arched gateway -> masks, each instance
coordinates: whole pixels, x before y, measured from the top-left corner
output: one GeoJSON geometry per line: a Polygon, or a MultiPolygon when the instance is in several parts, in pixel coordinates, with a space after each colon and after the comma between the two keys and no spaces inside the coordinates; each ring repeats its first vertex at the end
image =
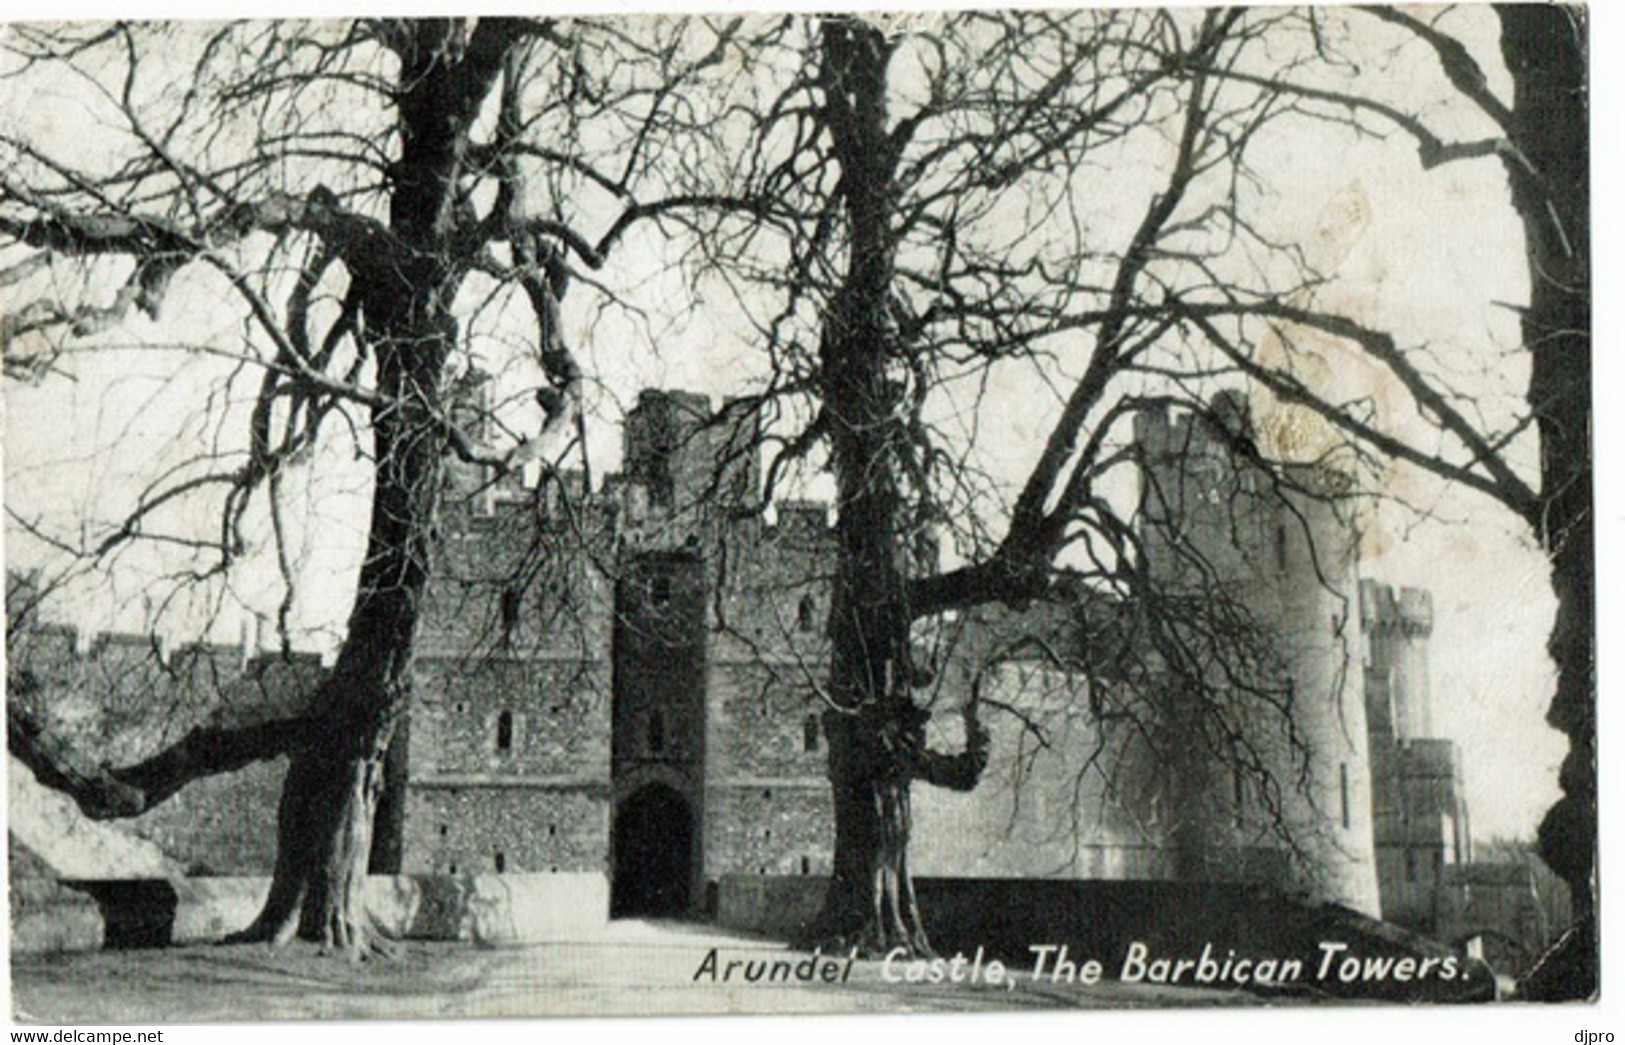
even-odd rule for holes
{"type": "Polygon", "coordinates": [[[651,783],[630,794],[615,811],[611,917],[676,916],[689,910],[693,846],[693,818],[686,801],[676,790],[663,784],[651,783]]]}

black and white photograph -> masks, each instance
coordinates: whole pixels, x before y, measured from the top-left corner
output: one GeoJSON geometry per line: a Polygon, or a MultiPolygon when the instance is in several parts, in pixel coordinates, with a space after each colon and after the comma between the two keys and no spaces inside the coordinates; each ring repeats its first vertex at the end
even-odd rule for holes
{"type": "MultiPolygon", "coordinates": [[[[34,3],[0,23],[0,334],[3,361],[10,1020],[44,1027],[440,1019],[1252,1008],[1259,1026],[1302,1006],[1516,1011],[1599,998],[1596,531],[1593,482],[1590,11],[1531,3],[1437,7],[1081,7],[643,14],[514,6],[502,14],[300,18],[264,4],[210,20],[77,20],[34,3]]],[[[1604,1022],[1571,1004],[1558,1041],[1604,1022]]]]}

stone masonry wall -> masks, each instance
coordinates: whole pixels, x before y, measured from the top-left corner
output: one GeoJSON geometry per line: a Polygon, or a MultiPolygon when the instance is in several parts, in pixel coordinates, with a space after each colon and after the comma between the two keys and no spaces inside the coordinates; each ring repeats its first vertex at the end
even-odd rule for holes
{"type": "MultiPolygon", "coordinates": [[[[83,639],[72,628],[46,625],[19,628],[7,635],[11,677],[27,679],[32,692],[18,695],[59,735],[85,756],[114,765],[128,764],[158,752],[198,726],[243,724],[297,711],[321,677],[321,664],[312,656],[261,656],[245,661],[242,648],[210,645],[164,650],[146,635],[106,634],[83,639]]],[[[269,873],[274,861],[276,814],[286,758],[252,764],[242,771],[197,780],[143,816],[116,822],[115,827],[156,843],[175,863],[197,874],[269,873]]]]}
{"type": "Polygon", "coordinates": [[[609,822],[607,795],[604,788],[416,785],[408,792],[402,861],[408,873],[509,873],[603,871],[607,865],[609,822]]]}
{"type": "Polygon", "coordinates": [[[555,777],[607,780],[609,757],[608,735],[609,667],[606,661],[488,658],[471,663],[425,658],[418,661],[414,677],[414,701],[407,738],[412,780],[429,781],[442,776],[555,777]]]}

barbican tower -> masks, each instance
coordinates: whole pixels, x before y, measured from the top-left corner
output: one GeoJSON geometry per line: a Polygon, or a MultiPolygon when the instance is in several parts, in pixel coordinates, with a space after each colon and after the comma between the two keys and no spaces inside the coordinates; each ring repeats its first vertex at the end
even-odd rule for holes
{"type": "Polygon", "coordinates": [[[1140,533],[1156,599],[1194,600],[1201,624],[1176,626],[1175,655],[1191,653],[1200,681],[1170,670],[1159,745],[1169,756],[1162,783],[1166,799],[1161,817],[1176,877],[1208,878],[1234,871],[1373,914],[1378,911],[1356,578],[1358,535],[1348,516],[1349,477],[1323,465],[1288,465],[1274,476],[1258,458],[1244,399],[1222,392],[1206,414],[1149,412],[1137,418],[1136,435],[1143,458],[1140,533]],[[1230,663],[1203,650],[1203,631],[1233,651],[1230,663]],[[1248,617],[1260,641],[1239,640],[1248,617]]]}
{"type": "MultiPolygon", "coordinates": [[[[827,660],[822,638],[831,537],[824,505],[781,503],[771,523],[758,509],[757,413],[738,401],[715,409],[703,394],[648,390],[626,414],[622,471],[592,490],[581,472],[560,472],[533,486],[459,463],[449,468],[440,544],[419,632],[411,713],[392,753],[374,868],[447,874],[540,873],[559,875],[558,890],[618,915],[695,913],[709,908],[713,884],[729,875],[808,875],[826,870],[832,832],[815,693],[827,660]]],[[[464,397],[485,396],[482,381],[464,382],[464,397]]],[[[479,424],[478,404],[468,406],[466,424],[479,424]]]]}

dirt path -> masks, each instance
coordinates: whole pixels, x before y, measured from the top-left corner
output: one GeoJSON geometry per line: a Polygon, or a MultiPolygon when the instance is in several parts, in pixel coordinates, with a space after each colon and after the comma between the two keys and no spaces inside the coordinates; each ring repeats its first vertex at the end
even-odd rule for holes
{"type": "Polygon", "coordinates": [[[393,960],[355,965],[298,948],[274,952],[260,945],[197,946],[152,950],[17,957],[12,966],[13,1010],[18,1021],[83,1025],[102,1023],[156,1024],[287,1019],[418,1019],[443,1017],[639,1014],[877,1012],[1233,1004],[1247,1004],[1254,999],[1234,993],[1108,985],[1092,988],[1060,988],[1019,983],[1014,991],[988,985],[887,983],[878,962],[858,962],[843,983],[746,983],[694,978],[713,947],[722,963],[796,958],[780,944],[727,935],[698,926],[619,922],[590,938],[505,950],[480,950],[469,945],[404,943],[393,960]]]}

